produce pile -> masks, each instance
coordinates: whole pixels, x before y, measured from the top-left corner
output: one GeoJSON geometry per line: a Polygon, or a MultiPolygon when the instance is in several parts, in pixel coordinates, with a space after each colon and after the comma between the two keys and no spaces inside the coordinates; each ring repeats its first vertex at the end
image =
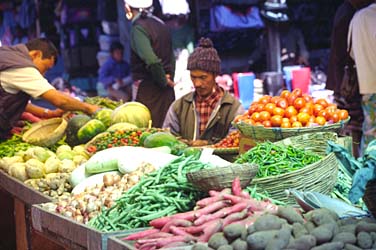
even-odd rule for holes
{"type": "Polygon", "coordinates": [[[108,209],[112,207],[117,199],[121,197],[123,193],[139,182],[142,176],[155,170],[155,167],[147,163],[141,165],[134,171],[128,174],[121,175],[116,172],[106,172],[102,175],[100,175],[101,179],[97,181],[98,178],[94,175],[95,179],[89,178],[79,184],[77,187],[82,184],[85,185],[78,191],[78,194],[73,194],[68,196],[60,197],[57,203],[46,203],[42,206],[52,212],[56,212],[64,216],[71,218],[76,221],[86,224],[100,213],[104,207],[108,209]]]}
{"type": "Polygon", "coordinates": [[[91,104],[96,105],[103,108],[115,109],[117,107],[123,104],[123,102],[121,101],[115,101],[109,98],[105,97],[96,96],[94,97],[87,97],[83,100],[87,103],[91,104]]]}
{"type": "Polygon", "coordinates": [[[53,198],[60,196],[69,194],[72,188],[70,182],[69,183],[70,174],[77,166],[87,161],[88,155],[86,154],[83,146],[77,146],[72,149],[68,145],[65,145],[58,147],[56,153],[42,147],[30,147],[25,151],[22,150],[17,152],[11,157],[4,157],[0,159],[0,168],[10,175],[25,183],[25,184],[42,193],[53,198]]]}
{"type": "Polygon", "coordinates": [[[342,120],[346,120],[349,116],[347,110],[337,108],[336,104],[329,103],[324,99],[320,98],[315,100],[307,94],[302,94],[301,90],[297,88],[290,92],[287,89],[281,92],[280,96],[273,96],[266,95],[261,97],[258,101],[254,101],[249,108],[247,112],[235,118],[234,122],[242,121],[257,126],[289,128],[293,128],[319,126],[338,122],[342,120]]]}
{"type": "Polygon", "coordinates": [[[230,148],[239,147],[240,136],[240,132],[237,130],[230,132],[227,136],[217,143],[213,145],[216,148],[230,148]]]}
{"type": "Polygon", "coordinates": [[[234,163],[256,163],[259,167],[259,169],[256,177],[260,178],[265,177],[278,175],[294,171],[316,162],[322,158],[319,155],[303,149],[296,148],[290,145],[288,146],[280,146],[275,144],[271,142],[263,142],[259,143],[254,147],[238,157],[234,163]]]}
{"type": "Polygon", "coordinates": [[[225,189],[220,192],[216,191],[210,191],[210,197],[199,200],[196,204],[196,209],[188,212],[175,214],[155,219],[150,222],[151,229],[132,234],[122,239],[131,242],[135,248],[144,250],[187,246],[193,245],[192,249],[225,249],[243,250],[252,249],[259,250],[268,249],[272,250],[285,249],[310,250],[361,249],[376,249],[376,221],[370,218],[358,219],[354,218],[340,219],[336,213],[327,209],[315,209],[303,215],[299,209],[288,206],[278,206],[265,202],[259,202],[250,198],[248,194],[241,190],[239,178],[236,178],[233,183],[232,190],[225,189]]]}
{"type": "Polygon", "coordinates": [[[205,168],[210,167],[210,164],[200,162],[193,156],[186,157],[180,156],[175,160],[155,171],[142,177],[138,183],[126,192],[117,200],[115,205],[109,209],[105,210],[98,216],[90,221],[88,224],[97,229],[104,231],[109,231],[122,230],[143,227],[147,226],[150,221],[156,218],[172,214],[183,211],[187,211],[193,207],[195,200],[202,194],[188,182],[186,176],[186,172],[195,171],[205,168]]]}

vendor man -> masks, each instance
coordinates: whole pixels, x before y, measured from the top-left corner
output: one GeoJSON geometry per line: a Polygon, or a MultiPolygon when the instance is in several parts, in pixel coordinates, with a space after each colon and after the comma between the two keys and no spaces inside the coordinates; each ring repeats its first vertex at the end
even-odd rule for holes
{"type": "Polygon", "coordinates": [[[54,66],[58,54],[56,47],[48,40],[44,38],[39,38],[31,40],[25,44],[20,44],[13,46],[9,46],[0,47],[0,138],[5,138],[11,129],[18,120],[23,112],[26,111],[43,118],[48,118],[61,116],[66,111],[81,111],[92,115],[99,107],[82,102],[58,91],[43,77],[47,70],[54,66]],[[54,110],[49,110],[33,105],[29,101],[30,97],[45,99],[60,109],[54,110]]]}
{"type": "Polygon", "coordinates": [[[227,135],[230,129],[234,117],[245,112],[240,102],[228,92],[219,87],[215,81],[216,77],[220,72],[221,61],[215,48],[213,48],[213,42],[208,38],[201,38],[198,46],[189,57],[187,69],[190,70],[190,76],[196,91],[187,94],[172,103],[164,121],[163,128],[169,128],[172,133],[185,139],[193,146],[199,146],[216,143],[227,135]]]}

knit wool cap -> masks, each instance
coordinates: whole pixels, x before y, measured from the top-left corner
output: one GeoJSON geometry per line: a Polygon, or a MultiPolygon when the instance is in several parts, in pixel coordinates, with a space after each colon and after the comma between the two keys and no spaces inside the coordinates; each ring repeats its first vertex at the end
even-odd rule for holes
{"type": "Polygon", "coordinates": [[[188,60],[187,70],[202,70],[208,72],[214,73],[215,74],[219,74],[221,69],[221,61],[218,55],[217,51],[213,46],[213,45],[212,41],[208,38],[202,38],[199,40],[199,44],[198,46],[189,57],[188,60]]]}

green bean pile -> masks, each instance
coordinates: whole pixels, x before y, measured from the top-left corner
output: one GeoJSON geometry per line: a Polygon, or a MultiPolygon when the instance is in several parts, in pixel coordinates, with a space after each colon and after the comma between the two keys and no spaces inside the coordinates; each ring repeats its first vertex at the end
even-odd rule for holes
{"type": "Polygon", "coordinates": [[[15,134],[9,139],[4,141],[0,141],[0,158],[7,157],[11,157],[15,155],[18,151],[24,151],[31,147],[32,147],[32,145],[28,143],[22,141],[22,136],[20,135],[15,134]]]}
{"type": "Polygon", "coordinates": [[[124,230],[148,226],[149,221],[161,217],[181,212],[189,211],[194,207],[195,201],[199,199],[201,193],[188,182],[186,176],[186,172],[196,171],[210,166],[209,164],[200,162],[193,156],[186,157],[182,156],[167,165],[145,176],[134,186],[125,193],[117,200],[115,205],[109,209],[105,210],[98,216],[89,221],[89,225],[105,232],[119,230],[124,230]]]}
{"type": "Polygon", "coordinates": [[[300,169],[321,159],[319,155],[303,149],[296,148],[290,145],[286,146],[280,146],[270,142],[264,142],[258,144],[253,148],[238,157],[235,162],[238,163],[256,163],[259,167],[256,177],[259,178],[278,175],[294,171],[300,169]]]}

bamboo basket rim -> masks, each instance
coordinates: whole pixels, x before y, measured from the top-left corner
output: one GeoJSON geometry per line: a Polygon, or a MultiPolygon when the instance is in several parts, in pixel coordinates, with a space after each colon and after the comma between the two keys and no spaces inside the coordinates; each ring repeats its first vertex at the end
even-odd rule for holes
{"type": "Polygon", "coordinates": [[[22,137],[23,141],[36,145],[43,146],[50,146],[54,144],[61,139],[64,135],[65,131],[67,127],[67,121],[63,118],[59,117],[57,118],[53,118],[45,120],[32,124],[30,128],[24,133],[22,137]]]}

